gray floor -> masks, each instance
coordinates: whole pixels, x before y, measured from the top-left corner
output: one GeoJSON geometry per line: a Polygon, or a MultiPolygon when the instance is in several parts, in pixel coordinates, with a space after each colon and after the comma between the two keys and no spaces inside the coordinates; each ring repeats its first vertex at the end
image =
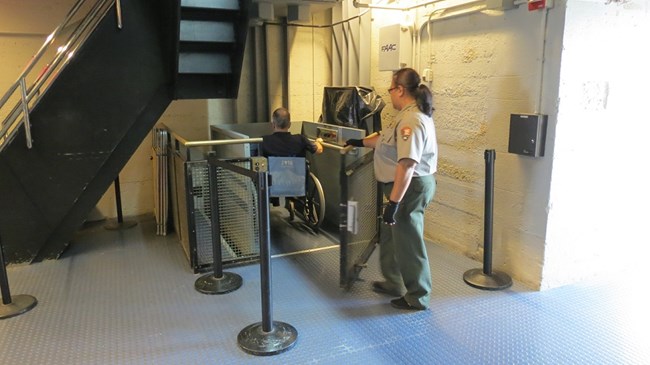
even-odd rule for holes
{"type": "Polygon", "coordinates": [[[391,308],[386,297],[370,291],[369,282],[379,278],[375,253],[355,286],[349,293],[338,288],[338,249],[326,248],[310,253],[273,258],[273,320],[289,323],[298,330],[298,340],[293,348],[278,355],[263,357],[248,355],[237,346],[237,335],[247,325],[261,321],[259,265],[248,265],[227,269],[242,276],[245,285],[230,294],[214,296],[200,294],[193,288],[197,275],[193,274],[174,235],[155,237],[153,220],[145,220],[127,231],[108,231],[98,226],[83,229],[62,259],[23,266],[10,266],[8,270],[12,294],[32,294],[40,302],[32,311],[0,322],[0,364],[418,364],[650,364],[650,326],[646,288],[629,276],[602,279],[542,292],[530,291],[516,282],[511,289],[495,292],[478,290],[465,285],[461,275],[468,269],[480,267],[479,263],[432,245],[429,249],[434,287],[431,310],[408,314],[391,308]]]}

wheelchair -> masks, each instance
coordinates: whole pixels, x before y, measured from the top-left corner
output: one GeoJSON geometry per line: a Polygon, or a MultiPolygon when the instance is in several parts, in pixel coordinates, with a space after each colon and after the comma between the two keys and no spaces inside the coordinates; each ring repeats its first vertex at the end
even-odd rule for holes
{"type": "Polygon", "coordinates": [[[297,217],[304,221],[307,226],[317,233],[325,217],[325,198],[322,186],[318,178],[309,170],[309,163],[304,157],[274,157],[268,156],[268,160],[269,172],[272,178],[272,183],[270,187],[270,195],[272,198],[285,197],[285,207],[289,213],[289,221],[293,221],[297,217]]]}

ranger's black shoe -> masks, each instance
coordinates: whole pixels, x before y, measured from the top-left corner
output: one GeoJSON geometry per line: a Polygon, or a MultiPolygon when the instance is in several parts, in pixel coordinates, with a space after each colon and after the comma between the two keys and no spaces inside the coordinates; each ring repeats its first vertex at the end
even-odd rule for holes
{"type": "Polygon", "coordinates": [[[372,290],[378,293],[385,294],[387,294],[395,297],[400,296],[402,295],[402,291],[396,286],[391,285],[389,282],[383,281],[376,281],[372,282],[372,290]]]}
{"type": "Polygon", "coordinates": [[[414,306],[409,304],[404,297],[401,297],[390,301],[392,307],[403,310],[410,310],[414,311],[425,310],[428,308],[421,306],[414,306]]]}

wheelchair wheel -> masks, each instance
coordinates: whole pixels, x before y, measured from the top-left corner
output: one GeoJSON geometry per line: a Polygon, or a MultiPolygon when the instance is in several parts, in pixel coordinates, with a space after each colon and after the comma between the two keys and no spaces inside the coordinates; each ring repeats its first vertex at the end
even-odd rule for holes
{"type": "Polygon", "coordinates": [[[287,209],[289,213],[289,217],[288,219],[290,222],[294,220],[295,218],[295,209],[294,198],[286,197],[285,200],[286,198],[285,208],[287,209]]]}
{"type": "Polygon", "coordinates": [[[312,173],[310,171],[306,186],[306,194],[304,198],[304,217],[307,225],[314,230],[318,230],[319,227],[324,219],[325,213],[325,199],[323,189],[321,184],[317,177],[312,173]]]}

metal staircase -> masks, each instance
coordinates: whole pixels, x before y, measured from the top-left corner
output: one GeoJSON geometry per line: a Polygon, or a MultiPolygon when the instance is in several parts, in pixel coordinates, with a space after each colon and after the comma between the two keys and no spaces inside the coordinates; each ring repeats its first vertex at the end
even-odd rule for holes
{"type": "Polygon", "coordinates": [[[0,232],[7,262],[28,262],[57,257],[64,251],[73,235],[161,116],[171,101],[178,98],[217,98],[236,97],[248,21],[238,1],[184,0],[182,5],[176,0],[161,1],[139,0],[79,0],[61,26],[56,29],[0,101],[0,232]],[[227,18],[235,32],[225,29],[227,18]],[[200,19],[207,23],[191,23],[200,19]]]}
{"type": "Polygon", "coordinates": [[[247,14],[247,3],[235,0],[182,0],[180,5],[177,50],[175,90],[174,96],[178,99],[217,98],[236,98],[238,89],[248,25],[247,14]]]}

